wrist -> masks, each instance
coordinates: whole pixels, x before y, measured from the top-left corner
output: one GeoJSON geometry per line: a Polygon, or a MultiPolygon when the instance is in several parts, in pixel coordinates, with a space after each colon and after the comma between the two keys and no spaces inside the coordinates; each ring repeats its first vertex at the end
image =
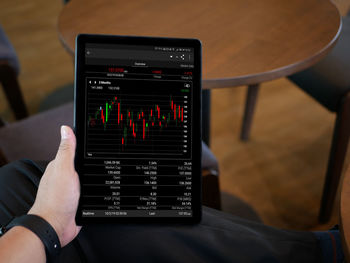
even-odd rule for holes
{"type": "MultiPolygon", "coordinates": [[[[34,233],[41,241],[45,248],[46,258],[47,262],[54,262],[58,255],[61,249],[60,241],[55,230],[45,219],[38,215],[33,214],[21,215],[23,216],[16,217],[9,222],[5,229],[5,232],[9,231],[13,228],[19,226],[26,228],[34,233]]],[[[24,235],[28,232],[23,232],[24,235]]]]}
{"type": "Polygon", "coordinates": [[[44,212],[41,211],[37,209],[33,206],[29,211],[28,214],[36,215],[39,216],[49,223],[55,231],[59,239],[59,240],[62,247],[63,233],[63,228],[57,219],[54,215],[54,213],[50,212],[51,211],[47,210],[44,212]]]}

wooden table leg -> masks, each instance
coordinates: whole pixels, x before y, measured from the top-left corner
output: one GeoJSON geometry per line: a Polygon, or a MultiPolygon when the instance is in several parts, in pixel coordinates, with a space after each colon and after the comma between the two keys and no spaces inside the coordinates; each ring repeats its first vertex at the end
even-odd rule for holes
{"type": "Polygon", "coordinates": [[[245,109],[244,115],[242,123],[241,135],[240,137],[242,141],[248,141],[249,139],[250,131],[254,113],[255,106],[257,98],[260,85],[259,84],[255,84],[253,85],[249,85],[248,87],[246,100],[245,109]]]}

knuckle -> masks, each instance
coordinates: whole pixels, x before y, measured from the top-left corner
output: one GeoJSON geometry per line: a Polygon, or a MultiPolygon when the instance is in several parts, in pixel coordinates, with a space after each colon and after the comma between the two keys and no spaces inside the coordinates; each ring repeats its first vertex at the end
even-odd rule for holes
{"type": "Polygon", "coordinates": [[[46,168],[46,170],[49,170],[53,168],[54,164],[54,160],[53,160],[49,162],[46,168]]]}

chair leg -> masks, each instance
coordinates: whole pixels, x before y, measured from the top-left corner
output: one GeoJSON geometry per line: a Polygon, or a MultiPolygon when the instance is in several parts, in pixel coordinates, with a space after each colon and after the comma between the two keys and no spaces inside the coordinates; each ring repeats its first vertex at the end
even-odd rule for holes
{"type": "Polygon", "coordinates": [[[0,148],[0,167],[2,167],[2,166],[7,164],[8,162],[8,161],[5,156],[2,152],[0,148]]]}
{"type": "Polygon", "coordinates": [[[0,66],[0,77],[4,90],[6,96],[11,108],[13,111],[16,118],[17,119],[21,119],[29,116],[28,115],[28,114],[20,88],[17,78],[16,72],[9,65],[5,63],[1,63],[0,66]]]}
{"type": "Polygon", "coordinates": [[[249,85],[248,87],[246,100],[244,116],[243,118],[242,125],[241,133],[240,137],[242,141],[248,141],[249,139],[251,126],[253,118],[255,106],[258,94],[259,88],[259,84],[255,84],[253,85],[249,85]]]}
{"type": "Polygon", "coordinates": [[[319,222],[323,223],[327,222],[330,218],[332,211],[334,201],[336,196],[346,154],[349,140],[350,132],[350,92],[344,98],[340,109],[337,113],[333,135],[332,144],[329,157],[327,170],[319,215],[319,222]]]}
{"type": "Polygon", "coordinates": [[[209,90],[202,90],[202,139],[206,144],[209,148],[210,144],[210,115],[211,91],[209,90]]]}
{"type": "Polygon", "coordinates": [[[4,126],[5,126],[5,122],[3,121],[1,117],[0,118],[0,128],[4,126]]]}
{"type": "Polygon", "coordinates": [[[219,210],[221,210],[221,195],[219,181],[219,176],[217,173],[216,175],[211,172],[213,171],[203,170],[202,171],[202,201],[203,205],[219,210]]]}

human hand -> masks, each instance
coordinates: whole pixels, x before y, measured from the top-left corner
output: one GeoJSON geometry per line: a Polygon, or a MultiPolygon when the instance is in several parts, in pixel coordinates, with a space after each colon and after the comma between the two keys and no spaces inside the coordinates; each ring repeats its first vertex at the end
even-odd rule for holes
{"type": "Polygon", "coordinates": [[[49,163],[41,179],[34,204],[28,213],[40,216],[50,223],[55,230],[59,238],[62,247],[66,245],[74,239],[82,228],[76,225],[75,219],[80,193],[80,187],[79,178],[74,166],[74,162],[76,143],[76,139],[72,129],[67,126],[61,126],[61,142],[55,159],[49,163]]]}

